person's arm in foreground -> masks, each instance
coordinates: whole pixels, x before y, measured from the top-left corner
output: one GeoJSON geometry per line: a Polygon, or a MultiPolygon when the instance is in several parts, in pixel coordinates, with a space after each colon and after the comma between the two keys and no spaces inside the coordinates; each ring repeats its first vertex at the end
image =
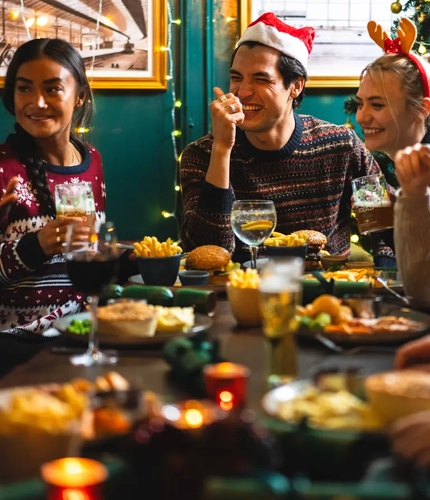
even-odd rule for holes
{"type": "Polygon", "coordinates": [[[395,422],[391,431],[392,449],[395,454],[420,466],[425,467],[430,467],[430,411],[423,411],[400,419],[395,422]]]}
{"type": "Polygon", "coordinates": [[[430,147],[422,144],[417,144],[398,152],[395,157],[396,173],[401,189],[394,207],[394,232],[397,261],[403,283],[405,294],[411,296],[418,307],[430,307],[430,213],[429,202],[430,166],[430,147]]]}

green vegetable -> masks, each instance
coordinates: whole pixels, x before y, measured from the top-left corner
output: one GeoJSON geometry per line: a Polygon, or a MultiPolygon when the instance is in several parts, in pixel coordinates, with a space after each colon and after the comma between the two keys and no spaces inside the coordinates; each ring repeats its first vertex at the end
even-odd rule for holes
{"type": "Polygon", "coordinates": [[[88,319],[83,320],[73,319],[67,329],[68,332],[81,335],[89,334],[91,327],[91,321],[88,319]]]}
{"type": "Polygon", "coordinates": [[[316,318],[312,320],[310,324],[309,323],[310,328],[324,329],[324,327],[332,323],[332,319],[330,315],[326,313],[321,313],[316,316],[316,318]]]}
{"type": "Polygon", "coordinates": [[[299,322],[301,326],[309,327],[312,321],[313,321],[311,317],[304,315],[306,316],[301,316],[299,322]]]}

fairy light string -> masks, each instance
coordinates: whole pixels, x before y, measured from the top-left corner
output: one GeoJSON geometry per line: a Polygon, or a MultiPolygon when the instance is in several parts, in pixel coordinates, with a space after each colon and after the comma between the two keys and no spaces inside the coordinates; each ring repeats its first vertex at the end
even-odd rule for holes
{"type": "MultiPolygon", "coordinates": [[[[171,136],[172,148],[176,166],[179,158],[178,151],[177,140],[182,134],[181,130],[176,127],[176,112],[182,105],[181,100],[177,98],[175,82],[174,65],[172,47],[173,26],[175,25],[179,27],[181,24],[181,19],[177,18],[173,18],[171,6],[169,1],[166,1],[168,25],[167,36],[167,46],[160,49],[167,52],[167,68],[166,81],[171,94],[172,104],[170,112],[172,127],[171,136]]],[[[176,218],[175,212],[164,210],[160,214],[165,218],[176,218]]],[[[180,186],[177,184],[175,175],[174,185],[175,197],[180,190],[180,186]]]]}

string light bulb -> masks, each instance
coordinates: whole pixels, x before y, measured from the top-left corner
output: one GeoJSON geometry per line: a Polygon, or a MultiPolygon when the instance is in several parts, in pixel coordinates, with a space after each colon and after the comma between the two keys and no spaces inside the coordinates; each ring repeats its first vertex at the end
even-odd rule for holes
{"type": "MultiPolygon", "coordinates": [[[[177,18],[173,19],[170,2],[166,0],[168,23],[167,42],[166,46],[161,47],[161,50],[167,52],[167,68],[166,81],[168,81],[172,99],[171,115],[172,129],[171,135],[173,152],[176,166],[178,162],[178,152],[176,140],[182,135],[182,131],[176,127],[176,110],[182,107],[182,101],[177,98],[174,77],[174,69],[172,49],[172,25],[181,26],[181,19],[177,18]]],[[[164,210],[160,214],[165,218],[176,218],[176,213],[164,210]]],[[[177,184],[175,175],[174,191],[176,193],[180,191],[180,187],[177,184]]]]}
{"type": "Polygon", "coordinates": [[[357,234],[353,234],[350,239],[352,243],[358,243],[359,241],[359,236],[357,234]]]}
{"type": "Polygon", "coordinates": [[[161,213],[161,214],[164,218],[168,218],[175,217],[175,214],[170,212],[164,211],[164,209],[161,213]]]}

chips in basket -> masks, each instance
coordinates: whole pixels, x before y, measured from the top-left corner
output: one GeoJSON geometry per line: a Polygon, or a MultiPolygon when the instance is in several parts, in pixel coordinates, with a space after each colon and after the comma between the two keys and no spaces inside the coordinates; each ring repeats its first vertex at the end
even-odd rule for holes
{"type": "Polygon", "coordinates": [[[165,242],[159,242],[155,236],[152,237],[146,236],[139,242],[133,243],[134,249],[134,253],[139,257],[167,257],[183,253],[182,252],[182,248],[175,242],[169,237],[165,242]]]}

